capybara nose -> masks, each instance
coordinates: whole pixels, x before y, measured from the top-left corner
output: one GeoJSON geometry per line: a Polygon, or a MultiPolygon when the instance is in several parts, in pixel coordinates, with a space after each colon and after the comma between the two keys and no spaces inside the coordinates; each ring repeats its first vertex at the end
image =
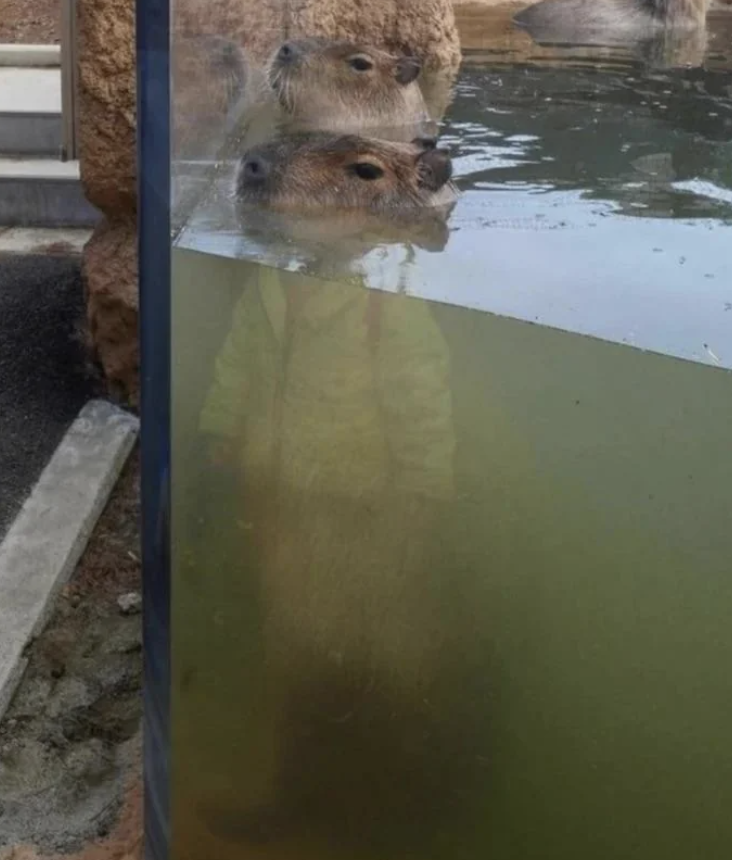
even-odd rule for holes
{"type": "Polygon", "coordinates": [[[277,53],[277,59],[280,64],[285,65],[290,64],[296,61],[299,55],[298,47],[293,42],[285,42],[279,49],[277,53]]]}
{"type": "Polygon", "coordinates": [[[260,183],[265,181],[269,175],[270,171],[270,165],[262,156],[256,155],[252,155],[244,158],[241,174],[242,178],[245,183],[250,185],[260,183]]]}

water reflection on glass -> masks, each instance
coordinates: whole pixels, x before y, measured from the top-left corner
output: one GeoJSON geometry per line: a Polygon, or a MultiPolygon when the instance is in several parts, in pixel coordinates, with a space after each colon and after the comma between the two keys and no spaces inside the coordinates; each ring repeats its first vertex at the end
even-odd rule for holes
{"type": "Polygon", "coordinates": [[[412,0],[382,30],[368,14],[358,34],[346,11],[336,34],[311,3],[257,6],[250,29],[233,6],[185,2],[176,13],[174,201],[174,856],[182,858],[476,858],[677,860],[729,857],[732,829],[726,810],[732,798],[730,582],[732,475],[728,433],[732,420],[732,10],[716,3],[704,21],[695,2],[664,21],[621,14],[641,3],[547,0],[511,23],[524,4],[457,3],[461,69],[444,0],[429,0],[418,22],[441,8],[445,43],[434,45],[429,27],[409,29],[412,0]]]}

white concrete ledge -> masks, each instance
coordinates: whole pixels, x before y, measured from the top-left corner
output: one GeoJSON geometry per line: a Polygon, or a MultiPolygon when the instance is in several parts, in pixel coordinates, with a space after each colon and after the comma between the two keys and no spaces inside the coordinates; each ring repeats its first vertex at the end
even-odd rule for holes
{"type": "Polygon", "coordinates": [[[47,255],[80,256],[93,231],[87,228],[24,228],[12,227],[4,228],[0,227],[0,258],[4,255],[47,255]]]}
{"type": "Polygon", "coordinates": [[[36,45],[14,44],[0,44],[0,66],[49,67],[60,67],[61,57],[60,45],[36,45]]]}
{"type": "Polygon", "coordinates": [[[18,158],[0,157],[0,180],[49,180],[78,182],[80,178],[80,166],[77,160],[64,162],[53,158],[32,158],[24,157],[18,158]]]}
{"type": "Polygon", "coordinates": [[[27,664],[26,649],[43,628],[53,608],[54,598],[75,568],[137,436],[139,423],[135,417],[105,401],[89,401],[67,432],[0,545],[0,719],[9,705],[27,664]]]}

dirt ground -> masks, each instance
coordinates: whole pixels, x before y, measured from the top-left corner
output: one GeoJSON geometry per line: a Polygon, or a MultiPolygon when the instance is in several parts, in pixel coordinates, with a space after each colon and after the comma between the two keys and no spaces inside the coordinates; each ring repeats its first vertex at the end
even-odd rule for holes
{"type": "Polygon", "coordinates": [[[139,455],[133,453],[75,573],[61,595],[49,625],[29,649],[29,668],[0,727],[0,860],[24,860],[70,854],[77,860],[137,860],[141,855],[142,830],[141,785],[142,643],[141,616],[137,608],[119,607],[118,598],[141,590],[139,519],[139,455]]]}
{"type": "Polygon", "coordinates": [[[51,44],[59,42],[61,0],[0,0],[0,43],[51,44]]]}

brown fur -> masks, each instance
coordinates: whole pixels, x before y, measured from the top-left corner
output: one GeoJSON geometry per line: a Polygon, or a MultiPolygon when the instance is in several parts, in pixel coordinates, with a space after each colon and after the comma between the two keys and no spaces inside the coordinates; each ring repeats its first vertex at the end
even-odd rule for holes
{"type": "Polygon", "coordinates": [[[321,37],[383,46],[386,51],[404,53],[416,56],[429,68],[456,68],[460,62],[460,47],[451,0],[328,0],[213,0],[203,3],[198,0],[184,0],[176,5],[175,24],[177,30],[197,34],[225,34],[246,49],[253,62],[262,64],[283,40],[307,37],[321,37]]]}
{"type": "Polygon", "coordinates": [[[421,70],[419,61],[390,53],[364,44],[321,39],[304,39],[286,43],[275,51],[267,67],[266,80],[269,90],[274,92],[288,119],[298,130],[316,130],[357,131],[364,128],[401,126],[419,124],[428,118],[418,80],[421,70]]]}
{"type": "Polygon", "coordinates": [[[263,205],[275,210],[294,211],[360,210],[389,215],[409,214],[431,206],[447,205],[454,200],[455,192],[450,182],[451,164],[448,152],[422,143],[401,144],[349,135],[312,134],[283,138],[252,149],[242,157],[236,184],[237,197],[242,202],[263,205]]]}
{"type": "Polygon", "coordinates": [[[282,135],[314,131],[326,131],[356,134],[365,133],[381,139],[408,142],[417,137],[434,137],[438,132],[438,126],[429,113],[420,83],[424,83],[421,64],[417,58],[391,53],[366,44],[318,38],[287,41],[277,46],[263,69],[247,63],[247,84],[244,94],[230,114],[228,135],[230,152],[238,153],[282,135]]]}

